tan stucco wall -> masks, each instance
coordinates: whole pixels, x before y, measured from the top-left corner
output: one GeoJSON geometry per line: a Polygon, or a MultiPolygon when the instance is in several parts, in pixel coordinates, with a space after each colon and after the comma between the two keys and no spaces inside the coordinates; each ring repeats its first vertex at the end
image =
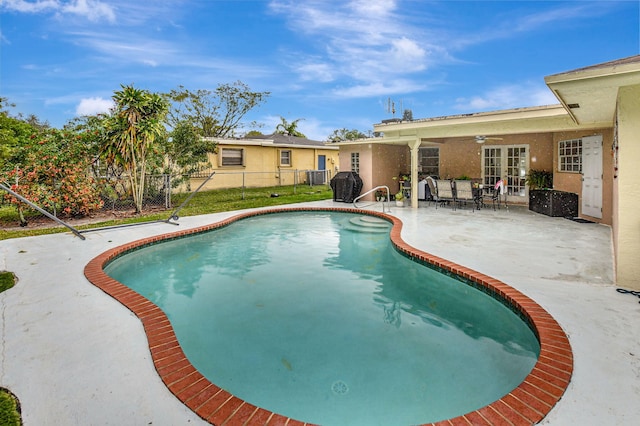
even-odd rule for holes
{"type": "Polygon", "coordinates": [[[518,145],[529,145],[529,168],[552,170],[553,164],[553,137],[551,133],[529,133],[531,134],[511,135],[504,136],[501,140],[489,140],[483,144],[479,144],[470,138],[448,138],[440,145],[440,178],[451,179],[465,175],[473,179],[480,179],[482,175],[481,163],[482,157],[482,149],[487,146],[518,145]]]}
{"type": "MultiPolygon", "coordinates": [[[[388,186],[391,194],[395,194],[399,190],[399,186],[397,180],[392,179],[401,173],[405,173],[409,172],[410,164],[409,151],[407,146],[375,144],[364,143],[356,145],[346,145],[340,147],[340,171],[351,171],[351,154],[355,152],[359,153],[360,161],[360,168],[359,175],[363,181],[362,194],[377,186],[384,185],[388,186]]],[[[374,200],[375,193],[363,198],[369,200],[374,200]]]]}
{"type": "Polygon", "coordinates": [[[380,145],[376,145],[374,149],[374,172],[371,187],[382,185],[387,185],[392,195],[399,191],[399,184],[396,178],[402,173],[410,173],[410,155],[408,147],[404,146],[380,145]]]}
{"type": "Polygon", "coordinates": [[[481,170],[481,145],[472,140],[449,138],[439,145],[440,156],[439,167],[441,179],[454,179],[465,175],[471,178],[480,178],[481,170]]]}
{"type": "Polygon", "coordinates": [[[617,113],[618,127],[618,164],[617,183],[618,191],[613,232],[617,263],[616,268],[618,286],[640,290],[640,143],[640,86],[630,86],[619,88],[617,113]]]}

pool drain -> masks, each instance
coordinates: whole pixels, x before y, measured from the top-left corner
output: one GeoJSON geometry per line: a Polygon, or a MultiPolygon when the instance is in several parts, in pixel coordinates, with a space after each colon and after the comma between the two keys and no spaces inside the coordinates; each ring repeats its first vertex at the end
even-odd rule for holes
{"type": "Polygon", "coordinates": [[[340,380],[334,382],[331,387],[333,392],[334,393],[338,395],[342,395],[346,394],[349,390],[349,389],[346,383],[340,380]]]}

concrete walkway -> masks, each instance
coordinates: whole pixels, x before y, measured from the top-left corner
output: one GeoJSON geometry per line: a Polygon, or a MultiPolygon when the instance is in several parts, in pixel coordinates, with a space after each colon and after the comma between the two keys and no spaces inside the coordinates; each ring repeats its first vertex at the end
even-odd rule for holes
{"type": "MultiPolygon", "coordinates": [[[[205,423],[177,400],[159,379],[154,369],[142,326],[128,310],[89,283],[83,275],[84,264],[103,251],[140,238],[194,227],[221,220],[238,212],[180,218],[180,227],[166,224],[154,224],[87,233],[85,242],[69,233],[0,241],[0,270],[14,271],[20,280],[16,287],[0,294],[1,325],[0,385],[11,389],[20,399],[25,425],[199,425],[205,423]]],[[[502,280],[535,300],[552,314],[568,334],[574,353],[574,376],[564,397],[541,424],[550,425],[636,425],[640,415],[640,298],[615,292],[610,228],[602,225],[577,223],[561,218],[550,218],[516,208],[496,211],[485,209],[481,211],[436,209],[431,205],[416,209],[392,207],[392,213],[403,221],[402,237],[413,246],[502,280]]],[[[307,204],[311,206],[352,207],[346,204],[327,201],[307,204]]]]}

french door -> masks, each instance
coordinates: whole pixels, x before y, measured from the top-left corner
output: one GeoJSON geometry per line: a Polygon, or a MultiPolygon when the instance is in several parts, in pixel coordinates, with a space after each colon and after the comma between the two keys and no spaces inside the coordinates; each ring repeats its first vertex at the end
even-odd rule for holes
{"type": "Polygon", "coordinates": [[[505,183],[505,189],[508,201],[513,202],[521,202],[527,198],[526,176],[528,171],[528,165],[529,149],[528,145],[497,145],[495,146],[484,146],[482,153],[482,163],[483,167],[482,176],[484,186],[492,188],[500,179],[504,179],[505,183]]]}

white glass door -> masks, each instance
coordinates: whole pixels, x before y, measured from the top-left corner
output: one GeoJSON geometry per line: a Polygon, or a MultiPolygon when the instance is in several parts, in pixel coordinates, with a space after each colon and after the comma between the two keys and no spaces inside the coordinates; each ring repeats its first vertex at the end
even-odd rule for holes
{"type": "Polygon", "coordinates": [[[485,187],[492,188],[498,180],[504,179],[506,183],[505,188],[507,196],[507,200],[511,202],[521,202],[526,201],[527,194],[526,177],[528,170],[528,145],[501,145],[497,146],[484,146],[482,158],[483,170],[482,176],[485,187]]]}

